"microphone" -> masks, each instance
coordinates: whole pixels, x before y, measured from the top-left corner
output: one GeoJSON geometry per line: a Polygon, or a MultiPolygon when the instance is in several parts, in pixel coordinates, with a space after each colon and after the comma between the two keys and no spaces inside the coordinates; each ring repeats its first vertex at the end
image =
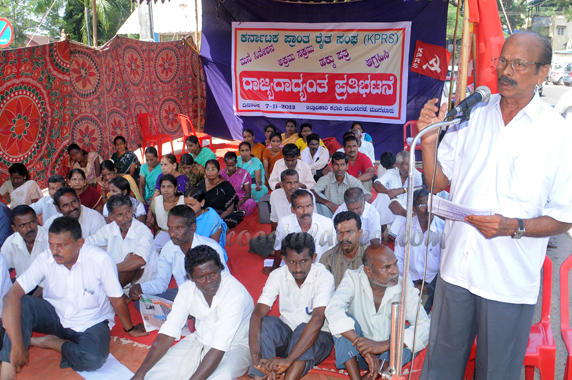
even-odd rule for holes
{"type": "Polygon", "coordinates": [[[491,90],[486,86],[481,86],[476,89],[474,93],[462,101],[448,113],[445,118],[453,117],[457,114],[461,112],[465,112],[470,110],[478,104],[489,100],[491,94],[491,90]]]}

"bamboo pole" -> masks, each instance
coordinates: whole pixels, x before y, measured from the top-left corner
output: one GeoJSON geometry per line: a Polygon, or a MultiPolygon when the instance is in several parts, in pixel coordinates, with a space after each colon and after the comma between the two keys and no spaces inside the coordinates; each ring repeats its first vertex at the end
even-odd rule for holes
{"type": "MultiPolygon", "coordinates": [[[[201,106],[200,108],[201,100],[201,92],[200,69],[200,57],[198,52],[196,56],[197,58],[197,105],[196,103],[197,111],[197,123],[196,121],[197,129],[201,132],[205,131],[200,122],[201,118],[201,106]]],[[[198,24],[199,20],[198,13],[198,0],[195,0],[195,19],[196,23],[195,32],[195,44],[197,49],[199,49],[199,39],[198,24]]]]}
{"type": "Polygon", "coordinates": [[[92,0],[92,22],[93,46],[97,48],[97,19],[96,4],[96,0],[92,0]]]}
{"type": "Polygon", "coordinates": [[[457,9],[455,25],[453,39],[453,47],[451,65],[452,70],[451,71],[451,76],[449,82],[450,83],[449,87],[449,91],[447,105],[447,110],[451,110],[452,106],[453,84],[456,79],[455,77],[456,73],[454,69],[455,68],[456,50],[456,45],[458,26],[460,16],[460,12],[461,4],[457,2],[457,9]]]}
{"type": "Polygon", "coordinates": [[[468,68],[471,50],[471,41],[472,23],[469,22],[469,0],[464,0],[464,7],[463,29],[462,36],[462,47],[459,59],[459,76],[457,80],[457,94],[455,98],[455,102],[456,104],[465,99],[466,95],[467,79],[468,68]]]}

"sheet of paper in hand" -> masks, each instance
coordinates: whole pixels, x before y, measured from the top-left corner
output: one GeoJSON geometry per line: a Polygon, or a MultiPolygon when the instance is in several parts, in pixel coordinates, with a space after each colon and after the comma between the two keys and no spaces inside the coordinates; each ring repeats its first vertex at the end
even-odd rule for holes
{"type": "Polygon", "coordinates": [[[464,221],[465,217],[472,215],[478,215],[483,216],[490,215],[494,215],[494,210],[482,209],[475,209],[463,206],[435,196],[431,196],[429,200],[429,207],[432,211],[432,213],[441,217],[447,219],[458,221],[464,221]]]}
{"type": "MultiPolygon", "coordinates": [[[[140,310],[144,325],[147,332],[159,330],[166,320],[168,315],[172,309],[173,302],[157,296],[152,296],[143,294],[140,299],[140,310]]],[[[191,334],[188,328],[187,324],[185,324],[182,330],[182,336],[186,336],[191,334]]]]}

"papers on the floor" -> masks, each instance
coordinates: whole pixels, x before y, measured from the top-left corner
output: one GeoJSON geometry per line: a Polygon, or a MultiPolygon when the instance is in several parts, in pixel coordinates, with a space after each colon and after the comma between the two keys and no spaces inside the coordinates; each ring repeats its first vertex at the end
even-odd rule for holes
{"type": "Polygon", "coordinates": [[[157,235],[154,240],[156,249],[159,250],[161,250],[166,243],[170,240],[170,236],[167,232],[163,231],[160,231],[157,235]]]}
{"type": "Polygon", "coordinates": [[[76,372],[86,380],[107,380],[111,379],[116,380],[129,380],[133,377],[134,373],[121,363],[110,353],[103,367],[95,371],[86,371],[76,372]]]}
{"type": "Polygon", "coordinates": [[[444,218],[459,221],[464,221],[465,217],[472,215],[481,215],[479,216],[493,215],[495,210],[475,209],[463,206],[438,197],[432,196],[429,201],[429,206],[434,214],[444,218]]]}
{"type": "MultiPolygon", "coordinates": [[[[140,311],[146,331],[148,332],[152,331],[159,330],[166,320],[168,315],[171,311],[173,302],[160,297],[147,295],[143,294],[140,299],[140,311]]],[[[186,323],[182,330],[182,336],[191,335],[186,323]]]]}
{"type": "MultiPolygon", "coordinates": [[[[264,267],[272,267],[274,263],[274,259],[265,259],[264,262],[264,267]]],[[[280,263],[280,267],[284,265],[284,261],[281,261],[280,263]]]]}

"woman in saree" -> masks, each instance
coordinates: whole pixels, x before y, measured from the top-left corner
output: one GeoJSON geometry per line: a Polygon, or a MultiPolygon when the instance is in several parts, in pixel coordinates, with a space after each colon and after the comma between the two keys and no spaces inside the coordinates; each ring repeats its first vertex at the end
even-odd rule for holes
{"type": "Polygon", "coordinates": [[[252,186],[253,188],[251,192],[252,199],[256,202],[263,196],[269,192],[268,187],[264,183],[265,176],[264,175],[264,168],[262,163],[257,157],[252,157],[250,150],[250,145],[244,142],[239,145],[240,155],[238,158],[237,166],[247,170],[251,176],[252,180],[252,186]]]}
{"type": "Polygon", "coordinates": [[[269,148],[271,143],[271,137],[273,133],[277,133],[277,130],[275,126],[271,125],[267,125],[264,130],[265,136],[265,140],[264,144],[266,148],[269,148]]]}
{"type": "Polygon", "coordinates": [[[185,188],[196,186],[199,182],[203,180],[205,176],[205,171],[204,167],[194,161],[193,157],[190,154],[186,153],[181,155],[179,168],[178,169],[179,172],[184,174],[188,177],[188,181],[185,188]]]}
{"type": "Polygon", "coordinates": [[[285,145],[289,143],[291,143],[295,144],[298,139],[299,138],[300,138],[299,134],[297,132],[297,128],[296,121],[292,119],[290,119],[286,122],[285,129],[286,127],[286,132],[282,134],[282,141],[283,145],[285,145]]]}
{"type": "Polygon", "coordinates": [[[146,162],[141,167],[139,183],[139,191],[143,196],[145,201],[144,204],[150,202],[153,196],[158,176],[162,173],[158,157],[158,153],[156,147],[147,147],[145,150],[145,158],[146,162]]]}
{"type": "MultiPolygon", "coordinates": [[[[118,176],[111,179],[108,184],[109,192],[109,196],[121,194],[129,196],[131,200],[133,207],[133,218],[135,218],[142,223],[146,222],[147,213],[145,209],[144,204],[136,199],[130,195],[131,192],[129,182],[122,177],[118,176]]],[[[103,209],[103,215],[107,223],[111,223],[112,221],[109,215],[108,207],[106,202],[103,209]]]]}
{"type": "Polygon", "coordinates": [[[29,205],[36,202],[41,198],[43,198],[43,194],[38,184],[34,180],[30,180],[28,170],[24,164],[20,163],[13,163],[8,170],[10,176],[0,187],[0,195],[5,195],[7,192],[10,196],[10,205],[12,209],[19,205],[29,205]]]}
{"type": "Polygon", "coordinates": [[[235,190],[239,200],[237,205],[239,210],[245,210],[245,217],[251,215],[256,206],[256,202],[251,197],[251,186],[252,180],[250,175],[247,170],[237,167],[237,155],[233,152],[227,152],[224,157],[226,168],[222,170],[220,174],[222,178],[230,182],[235,190]]]}
{"type": "Polygon", "coordinates": [[[141,165],[136,155],[131,151],[127,150],[127,146],[125,138],[122,136],[117,136],[114,140],[114,144],[116,151],[111,157],[111,159],[114,163],[117,170],[117,174],[121,176],[130,175],[135,181],[138,186],[140,169],[141,165]]]}
{"type": "Polygon", "coordinates": [[[174,206],[184,204],[184,195],[176,190],[178,185],[176,178],[170,174],[165,174],[160,180],[160,195],[155,198],[151,203],[148,213],[146,223],[148,227],[153,229],[157,235],[161,231],[168,232],[168,227],[167,223],[168,219],[168,213],[174,206]]]}
{"type": "MultiPolygon", "coordinates": [[[[251,152],[252,156],[258,158],[261,162],[262,160],[262,156],[266,148],[263,144],[254,142],[254,137],[255,139],[254,132],[250,129],[246,129],[243,133],[243,141],[249,143],[249,144],[251,148],[251,152]]],[[[239,151],[237,151],[237,155],[240,155],[239,151]]]]}
{"type": "Polygon", "coordinates": [[[71,169],[82,169],[86,176],[86,183],[95,187],[97,186],[97,179],[100,175],[100,165],[103,160],[97,152],[87,152],[83,150],[76,144],[71,144],[67,149],[70,159],[70,165],[71,169]]]}
{"type": "Polygon", "coordinates": [[[185,139],[185,145],[188,151],[193,158],[195,162],[206,168],[206,162],[211,159],[216,159],[216,154],[207,147],[201,147],[197,137],[193,135],[190,136],[185,139]]]}
{"type": "Polygon", "coordinates": [[[68,175],[68,180],[69,184],[74,190],[79,199],[81,204],[84,206],[95,210],[102,214],[103,213],[104,201],[103,197],[91,186],[86,184],[86,176],[82,169],[72,169],[68,175]]]}
{"type": "Polygon", "coordinates": [[[265,176],[265,183],[268,183],[268,179],[269,179],[275,164],[279,159],[283,158],[282,149],[282,143],[281,145],[282,138],[279,133],[272,133],[270,140],[271,144],[269,148],[267,148],[263,155],[263,164],[265,176]]]}
{"type": "Polygon", "coordinates": [[[201,188],[205,195],[205,207],[214,209],[225,222],[229,228],[234,228],[244,219],[244,211],[237,208],[238,201],[238,197],[232,185],[220,176],[220,165],[217,160],[211,159],[206,162],[205,171],[205,179],[197,186],[201,188]]]}
{"type": "Polygon", "coordinates": [[[225,248],[226,240],[226,233],[228,228],[227,224],[223,221],[215,210],[209,207],[205,207],[205,193],[202,188],[198,186],[194,186],[189,188],[186,192],[184,198],[185,204],[195,212],[196,218],[196,233],[202,236],[208,237],[218,242],[225,253],[225,259],[227,259],[225,248]]]}
{"type": "MultiPolygon", "coordinates": [[[[98,191],[104,200],[106,201],[109,196],[108,193],[109,192],[108,183],[111,179],[118,176],[116,167],[114,163],[110,160],[105,160],[100,164],[101,170],[101,175],[98,179],[98,191]]],[[[140,193],[139,188],[133,177],[132,178],[129,174],[121,176],[129,182],[131,192],[134,198],[135,198],[141,202],[145,201],[144,200],[140,193]]]]}
{"type": "Polygon", "coordinates": [[[154,195],[152,199],[160,195],[160,183],[163,176],[167,175],[171,175],[175,178],[177,183],[176,188],[177,191],[183,194],[187,188],[187,184],[189,180],[186,175],[178,171],[178,165],[176,157],[174,154],[165,154],[161,159],[161,170],[162,172],[157,178],[154,195]]]}

